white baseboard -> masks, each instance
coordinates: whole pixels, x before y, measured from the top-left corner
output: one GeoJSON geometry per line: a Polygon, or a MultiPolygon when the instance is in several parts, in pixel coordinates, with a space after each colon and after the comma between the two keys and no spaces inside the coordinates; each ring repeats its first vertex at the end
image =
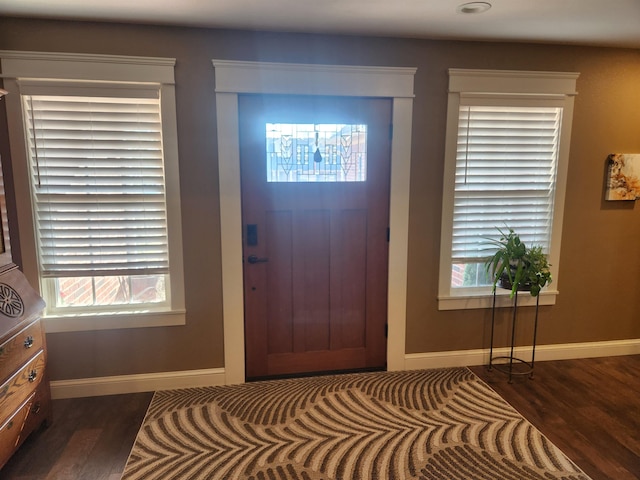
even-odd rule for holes
{"type": "MultiPolygon", "coordinates": [[[[169,389],[197,387],[226,384],[225,368],[216,368],[188,371],[169,372],[51,381],[52,398],[57,399],[143,392],[169,389]]],[[[631,340],[545,345],[539,345],[536,349],[536,361],[561,360],[569,359],[640,354],[640,338],[631,340]]],[[[469,350],[406,354],[404,369],[409,370],[481,365],[488,363],[489,349],[469,350]]],[[[530,347],[517,347],[514,352],[526,359],[530,358],[530,347]]],[[[508,348],[494,349],[498,355],[508,354],[508,348]]]]}
{"type": "Polygon", "coordinates": [[[141,374],[52,381],[51,386],[51,395],[55,399],[85,397],[129,393],[133,393],[182,388],[189,388],[225,384],[225,372],[223,368],[141,374]]]}
{"type": "MultiPolygon", "coordinates": [[[[547,345],[537,345],[536,350],[535,361],[559,360],[640,354],[640,339],[596,342],[547,345]]],[[[409,354],[405,354],[405,370],[482,365],[489,362],[489,349],[477,349],[475,350],[451,351],[409,354]]],[[[525,359],[530,359],[531,347],[518,347],[513,350],[525,359]]],[[[504,355],[509,353],[509,348],[494,349],[498,355],[504,355]]]]}

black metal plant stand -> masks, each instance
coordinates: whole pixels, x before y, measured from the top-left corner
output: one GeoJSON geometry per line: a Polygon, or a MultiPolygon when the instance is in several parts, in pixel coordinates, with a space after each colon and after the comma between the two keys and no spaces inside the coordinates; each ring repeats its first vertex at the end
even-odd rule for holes
{"type": "Polygon", "coordinates": [[[511,339],[510,352],[509,356],[494,356],[493,352],[495,319],[496,299],[496,293],[494,289],[493,296],[491,334],[490,355],[488,370],[493,368],[509,375],[509,383],[513,383],[513,375],[529,375],[529,378],[533,378],[534,371],[535,353],[538,320],[539,298],[539,294],[536,298],[535,314],[533,338],[533,342],[530,362],[514,356],[514,349],[518,302],[518,291],[515,292],[513,306],[511,332],[511,339]],[[508,363],[494,363],[495,360],[508,360],[508,363]],[[515,365],[520,366],[524,366],[524,368],[514,368],[515,365]]]}

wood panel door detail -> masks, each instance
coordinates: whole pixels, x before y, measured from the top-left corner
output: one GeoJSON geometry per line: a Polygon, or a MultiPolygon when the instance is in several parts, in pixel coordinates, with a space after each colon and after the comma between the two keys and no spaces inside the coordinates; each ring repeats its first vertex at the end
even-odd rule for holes
{"type": "Polygon", "coordinates": [[[384,368],[386,363],[386,338],[391,104],[389,99],[369,99],[260,95],[240,95],[239,100],[241,188],[242,200],[246,378],[251,379],[315,372],[384,368]]]}

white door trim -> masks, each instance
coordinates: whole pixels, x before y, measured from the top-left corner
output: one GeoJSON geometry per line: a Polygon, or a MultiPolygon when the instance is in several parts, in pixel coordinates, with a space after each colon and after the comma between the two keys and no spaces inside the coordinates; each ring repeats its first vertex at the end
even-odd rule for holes
{"type": "Polygon", "coordinates": [[[213,60],[216,87],[217,129],[220,197],[225,375],[227,385],[245,382],[241,201],[238,118],[238,94],[247,93],[266,94],[319,95],[392,98],[393,103],[393,128],[391,162],[389,267],[388,286],[388,317],[387,368],[392,371],[405,369],[405,350],[408,228],[409,217],[411,140],[414,68],[316,65],[213,60]]]}

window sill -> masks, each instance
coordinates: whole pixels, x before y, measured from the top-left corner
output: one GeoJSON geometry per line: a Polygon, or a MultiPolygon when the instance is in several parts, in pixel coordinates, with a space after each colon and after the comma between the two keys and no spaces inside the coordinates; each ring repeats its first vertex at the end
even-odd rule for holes
{"type": "MultiPolygon", "coordinates": [[[[438,296],[438,310],[452,310],[475,309],[481,309],[492,308],[493,302],[493,294],[487,294],[456,296],[438,296]]],[[[555,305],[556,301],[556,296],[560,293],[556,290],[545,290],[540,295],[540,300],[539,305],[555,305]]],[[[513,305],[513,299],[510,298],[508,290],[497,294],[496,299],[496,308],[510,307],[513,305]]],[[[518,306],[535,306],[536,302],[536,298],[531,296],[528,292],[522,292],[518,294],[518,306]]]]}
{"type": "Polygon", "coordinates": [[[47,315],[43,317],[46,333],[52,333],[82,331],[107,330],[129,328],[141,328],[186,325],[186,310],[170,310],[166,311],[155,311],[137,312],[133,311],[116,313],[94,314],[60,315],[47,315]]]}

